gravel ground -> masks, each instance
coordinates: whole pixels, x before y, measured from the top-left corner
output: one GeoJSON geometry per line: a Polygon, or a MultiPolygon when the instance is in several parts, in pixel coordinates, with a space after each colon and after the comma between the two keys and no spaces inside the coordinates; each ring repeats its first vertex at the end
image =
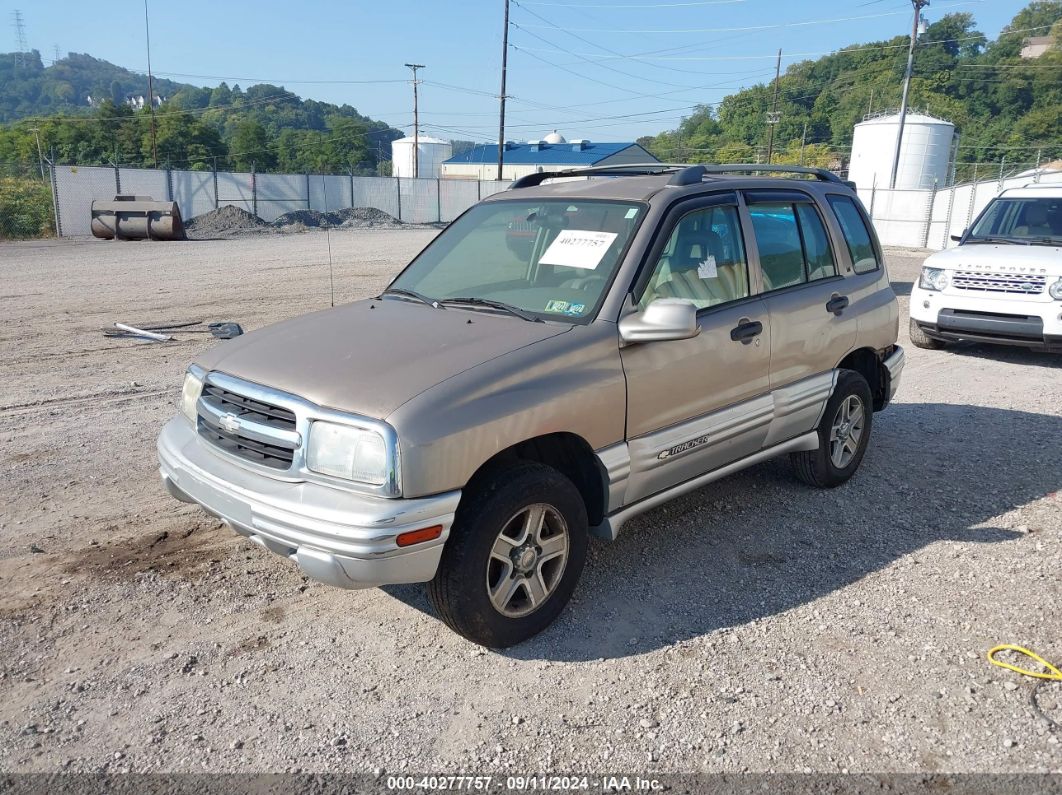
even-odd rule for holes
{"type": "MultiPolygon", "coordinates": [[[[698,491],[633,521],[614,544],[595,543],[574,602],[553,628],[504,654],[475,648],[433,618],[420,586],[346,592],[308,582],[292,566],[219,528],[218,522],[165,496],[158,482],[153,439],[175,406],[183,369],[210,337],[186,332],[169,345],[102,337],[100,328],[116,321],[232,320],[250,329],[330,303],[325,234],[168,243],[74,241],[1,244],[0,384],[0,771],[423,771],[475,773],[769,771],[1062,772],[1062,683],[1042,683],[988,666],[983,652],[995,643],[1016,641],[1062,662],[1062,496],[1062,357],[969,345],[929,353],[908,346],[906,298],[925,252],[890,251],[889,266],[903,309],[901,339],[910,357],[897,403],[875,418],[872,444],[859,475],[838,490],[814,492],[795,481],[784,461],[771,462],[698,491]]],[[[435,233],[429,229],[332,231],[336,302],[369,296],[435,233]]]]}

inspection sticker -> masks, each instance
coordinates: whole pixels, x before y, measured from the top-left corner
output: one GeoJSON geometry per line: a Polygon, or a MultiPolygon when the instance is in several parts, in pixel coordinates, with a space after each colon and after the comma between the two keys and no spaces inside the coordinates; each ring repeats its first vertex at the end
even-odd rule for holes
{"type": "Polygon", "coordinates": [[[562,230],[541,257],[540,264],[555,265],[585,269],[595,269],[617,236],[615,233],[580,230],[562,230]]]}

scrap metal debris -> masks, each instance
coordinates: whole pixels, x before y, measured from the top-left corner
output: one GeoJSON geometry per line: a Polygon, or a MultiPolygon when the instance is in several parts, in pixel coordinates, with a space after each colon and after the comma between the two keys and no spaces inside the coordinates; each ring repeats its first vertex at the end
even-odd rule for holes
{"type": "Polygon", "coordinates": [[[178,340],[171,333],[208,333],[217,339],[231,339],[244,334],[242,327],[237,323],[229,321],[221,321],[204,324],[201,320],[164,323],[141,324],[137,326],[115,322],[113,328],[104,328],[103,336],[113,338],[136,338],[161,342],[178,340]]]}
{"type": "Polygon", "coordinates": [[[135,336],[157,341],[173,341],[174,337],[164,334],[138,328],[121,323],[115,322],[114,327],[130,336],[135,336]]]}

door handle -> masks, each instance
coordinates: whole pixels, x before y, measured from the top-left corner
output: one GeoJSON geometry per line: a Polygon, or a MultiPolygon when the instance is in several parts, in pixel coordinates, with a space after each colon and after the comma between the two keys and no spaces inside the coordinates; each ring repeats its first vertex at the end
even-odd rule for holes
{"type": "Polygon", "coordinates": [[[841,315],[845,309],[849,306],[849,300],[847,296],[837,295],[833,295],[826,304],[827,311],[837,316],[841,315]]]}
{"type": "Polygon", "coordinates": [[[731,330],[730,336],[733,341],[739,341],[745,344],[750,343],[753,338],[761,334],[763,330],[763,324],[758,321],[752,321],[748,319],[742,319],[736,327],[731,330]]]}

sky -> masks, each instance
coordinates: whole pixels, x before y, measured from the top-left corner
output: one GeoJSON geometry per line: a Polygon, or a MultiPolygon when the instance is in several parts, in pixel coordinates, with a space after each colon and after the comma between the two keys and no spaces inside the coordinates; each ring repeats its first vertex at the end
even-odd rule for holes
{"type": "MultiPolygon", "coordinates": [[[[772,80],[777,49],[783,49],[782,67],[851,45],[909,33],[912,13],[911,0],[617,0],[511,0],[507,96],[507,140],[537,140],[555,129],[568,138],[623,142],[675,127],[697,104],[716,102],[739,88],[772,80]]],[[[408,63],[425,64],[419,75],[421,134],[450,139],[497,140],[504,0],[386,3],[331,0],[183,0],[177,3],[149,0],[152,71],[159,76],[197,85],[276,83],[305,98],[350,104],[363,114],[412,132],[413,102],[408,63]]],[[[21,9],[28,48],[39,49],[46,64],[70,51],[86,53],[136,71],[146,71],[144,8],[141,0],[0,0],[2,51],[17,50],[12,11],[21,9]]],[[[973,12],[980,30],[993,40],[1027,0],[934,0],[925,13],[931,22],[954,10],[973,12]]]]}

